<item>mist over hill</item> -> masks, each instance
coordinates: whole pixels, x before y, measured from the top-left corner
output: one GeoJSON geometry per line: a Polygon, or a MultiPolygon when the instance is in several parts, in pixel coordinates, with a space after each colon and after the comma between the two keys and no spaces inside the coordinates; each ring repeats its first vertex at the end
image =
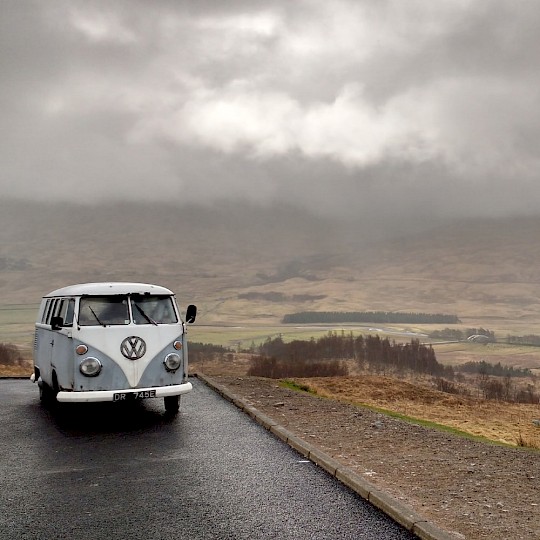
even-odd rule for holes
{"type": "Polygon", "coordinates": [[[200,323],[248,321],[258,323],[279,321],[284,314],[298,311],[331,310],[339,311],[378,310],[447,313],[473,318],[505,318],[534,322],[540,319],[540,218],[477,220],[429,227],[385,228],[383,217],[377,223],[318,216],[291,206],[262,206],[233,203],[211,206],[173,206],[153,204],[61,205],[12,201],[0,203],[0,303],[35,303],[48,291],[67,284],[91,281],[128,280],[159,283],[173,289],[182,303],[193,302],[200,306],[200,323]]]}

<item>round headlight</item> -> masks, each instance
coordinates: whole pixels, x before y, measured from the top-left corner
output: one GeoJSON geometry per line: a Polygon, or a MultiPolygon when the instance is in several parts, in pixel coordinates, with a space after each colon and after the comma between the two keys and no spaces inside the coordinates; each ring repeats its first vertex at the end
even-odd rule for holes
{"type": "Polygon", "coordinates": [[[91,377],[98,375],[102,369],[102,365],[98,359],[92,357],[88,357],[81,361],[79,368],[80,371],[83,375],[91,377]]]}
{"type": "Polygon", "coordinates": [[[170,353],[165,357],[164,362],[165,367],[167,370],[172,372],[177,370],[180,367],[181,363],[181,359],[179,355],[175,353],[170,353]]]}

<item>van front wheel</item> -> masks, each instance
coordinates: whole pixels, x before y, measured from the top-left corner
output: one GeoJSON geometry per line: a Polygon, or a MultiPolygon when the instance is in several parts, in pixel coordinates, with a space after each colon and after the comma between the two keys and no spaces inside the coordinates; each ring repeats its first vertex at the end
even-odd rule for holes
{"type": "Polygon", "coordinates": [[[42,381],[38,382],[39,388],[39,395],[41,403],[46,407],[52,406],[56,404],[56,394],[52,388],[46,383],[42,381]]]}
{"type": "Polygon", "coordinates": [[[164,397],[164,401],[165,409],[168,414],[174,414],[178,413],[180,406],[180,397],[181,396],[178,395],[174,396],[168,396],[164,397]]]}

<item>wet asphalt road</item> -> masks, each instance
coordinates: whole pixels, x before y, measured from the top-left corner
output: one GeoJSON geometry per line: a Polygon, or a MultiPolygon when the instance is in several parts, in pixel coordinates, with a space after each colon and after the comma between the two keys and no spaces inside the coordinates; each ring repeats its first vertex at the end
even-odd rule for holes
{"type": "Polygon", "coordinates": [[[64,405],[59,412],[40,407],[37,386],[26,380],[0,380],[0,539],[90,539],[94,540],[183,539],[386,539],[410,539],[411,535],[326,473],[309,462],[198,381],[193,379],[194,391],[182,398],[180,415],[171,419],[164,415],[162,400],[148,400],[143,404],[124,405],[114,404],[64,405]]]}

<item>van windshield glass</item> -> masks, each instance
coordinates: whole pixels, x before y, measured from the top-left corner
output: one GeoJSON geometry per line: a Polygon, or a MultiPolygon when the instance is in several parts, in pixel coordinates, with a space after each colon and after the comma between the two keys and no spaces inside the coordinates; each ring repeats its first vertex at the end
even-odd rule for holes
{"type": "Polygon", "coordinates": [[[85,297],[81,298],[80,303],[78,322],[80,326],[113,325],[126,325],[130,323],[127,298],[127,296],[105,296],[85,297]]]}
{"type": "Polygon", "coordinates": [[[131,295],[131,304],[133,320],[134,324],[176,324],[178,320],[173,306],[172,297],[168,296],[144,295],[131,295]]]}
{"type": "Polygon", "coordinates": [[[130,313],[128,307],[128,298],[131,305],[131,314],[134,324],[142,325],[175,324],[179,322],[176,314],[171,296],[143,295],[134,295],[98,296],[86,296],[81,298],[80,302],[78,322],[79,326],[93,326],[128,325],[130,321],[130,313]]]}

